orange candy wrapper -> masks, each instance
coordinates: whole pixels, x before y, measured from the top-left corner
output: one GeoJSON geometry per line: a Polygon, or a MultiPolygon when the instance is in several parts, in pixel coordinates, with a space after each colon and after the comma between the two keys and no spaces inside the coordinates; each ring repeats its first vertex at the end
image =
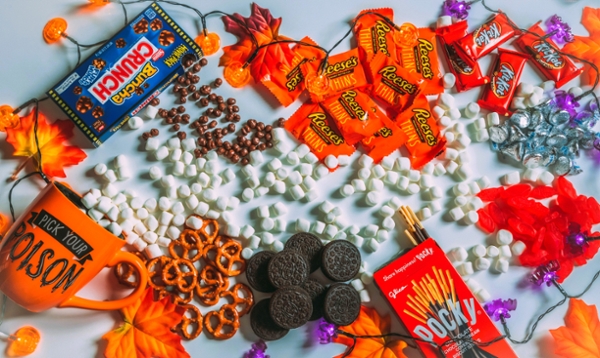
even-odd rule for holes
{"type": "Polygon", "coordinates": [[[441,134],[438,125],[430,110],[429,104],[425,95],[419,95],[410,107],[398,115],[395,120],[396,124],[400,127],[406,136],[406,146],[411,156],[410,158],[413,169],[419,169],[439,155],[445,150],[446,140],[441,134]]]}
{"type": "Polygon", "coordinates": [[[366,94],[357,90],[349,90],[337,95],[329,98],[320,104],[333,119],[342,134],[349,145],[354,145],[366,137],[375,134],[383,125],[381,116],[386,116],[370,97],[366,94]]]}
{"type": "Polygon", "coordinates": [[[442,75],[439,69],[438,56],[438,48],[436,40],[436,33],[432,30],[428,28],[419,28],[419,34],[417,42],[414,46],[408,47],[398,47],[399,60],[401,61],[403,67],[407,69],[411,72],[416,73],[418,77],[424,81],[422,87],[423,91],[426,95],[441,94],[444,90],[442,83],[442,75]]]}
{"type": "Polygon", "coordinates": [[[372,94],[386,103],[392,106],[397,112],[401,112],[405,108],[421,93],[421,86],[424,81],[415,74],[404,68],[394,59],[388,57],[382,54],[378,54],[374,58],[371,64],[371,68],[373,75],[373,85],[372,94]]]}
{"type": "Polygon", "coordinates": [[[405,144],[407,138],[404,132],[386,116],[381,116],[382,125],[376,133],[363,139],[361,143],[364,147],[367,154],[373,159],[375,163],[379,163],[382,159],[390,154],[395,150],[398,149],[405,144]]]}
{"type": "Polygon", "coordinates": [[[310,147],[312,152],[322,161],[330,154],[335,156],[344,155],[351,155],[356,149],[347,143],[330,116],[326,114],[319,104],[307,103],[301,106],[285,123],[285,128],[300,141],[304,143],[310,147]]]}
{"type": "Polygon", "coordinates": [[[393,22],[393,10],[390,8],[382,8],[378,9],[368,9],[361,11],[355,19],[355,25],[353,30],[356,37],[361,59],[367,68],[374,56],[381,53],[388,57],[396,58],[396,45],[394,41],[394,36],[395,28],[384,19],[383,16],[393,22]]]}
{"type": "MultiPolygon", "coordinates": [[[[301,94],[305,88],[304,77],[300,66],[305,65],[309,67],[311,71],[317,71],[321,59],[325,56],[324,52],[317,48],[301,44],[296,44],[292,49],[293,56],[289,66],[280,62],[268,78],[262,80],[261,83],[266,86],[282,105],[286,107],[295,101],[301,94]]],[[[307,37],[300,40],[307,44],[317,45],[311,38],[307,37]]]]}
{"type": "MultiPolygon", "coordinates": [[[[368,83],[359,55],[358,48],[329,57],[323,75],[327,77],[329,84],[327,92],[323,94],[310,93],[311,100],[314,102],[319,102],[328,97],[349,89],[354,89],[366,86],[368,83]]],[[[318,70],[318,66],[313,66],[310,64],[306,63],[300,66],[305,77],[316,74],[318,70]]]]}

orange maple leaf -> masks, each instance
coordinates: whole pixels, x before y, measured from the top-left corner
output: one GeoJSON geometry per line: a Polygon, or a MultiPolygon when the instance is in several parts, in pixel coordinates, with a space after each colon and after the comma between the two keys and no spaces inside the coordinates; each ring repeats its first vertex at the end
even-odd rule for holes
{"type": "MultiPolygon", "coordinates": [[[[401,351],[408,345],[405,341],[394,338],[358,338],[355,348],[348,357],[353,358],[407,358],[401,351]]],[[[380,335],[390,333],[390,328],[391,320],[389,315],[381,317],[375,309],[362,306],[359,316],[354,323],[348,326],[339,327],[339,329],[352,334],[360,336],[365,335],[380,335]]],[[[338,334],[333,340],[333,342],[343,344],[350,347],[353,343],[353,340],[346,336],[338,334]]],[[[342,355],[333,358],[338,358],[344,356],[342,355]]]]}
{"type": "Polygon", "coordinates": [[[104,354],[106,358],[186,358],[190,357],[181,344],[181,337],[170,330],[180,322],[185,312],[184,308],[170,302],[170,298],[166,297],[159,301],[153,301],[153,288],[148,288],[143,296],[133,304],[120,310],[123,317],[124,322],[120,327],[105,334],[102,338],[109,341],[104,354]]]}
{"type": "MultiPolygon", "coordinates": [[[[562,51],[591,62],[600,67],[600,9],[585,7],[582,13],[582,18],[581,22],[590,35],[589,37],[579,36],[574,36],[574,41],[566,44],[563,48],[562,51]]],[[[586,73],[588,83],[593,83],[595,79],[596,74],[595,70],[587,69],[586,73]]]]}
{"type": "Polygon", "coordinates": [[[600,322],[598,318],[598,313],[595,305],[587,305],[583,300],[577,299],[571,299],[569,303],[569,307],[564,319],[566,325],[555,330],[550,330],[555,342],[555,353],[563,357],[574,358],[596,358],[600,357],[600,322]]]}
{"type": "MultiPolygon", "coordinates": [[[[43,114],[39,112],[37,134],[39,146],[42,156],[42,170],[48,177],[66,177],[64,170],[65,166],[75,165],[84,160],[87,156],[81,149],[75,146],[64,145],[65,141],[72,137],[73,133],[74,125],[71,120],[58,120],[51,124],[47,120],[43,114]]],[[[17,169],[13,175],[13,180],[20,170],[24,168],[27,163],[31,159],[38,160],[37,147],[34,134],[34,110],[28,115],[21,118],[18,126],[14,128],[6,128],[7,136],[6,141],[12,145],[15,149],[13,155],[18,156],[22,156],[28,158],[17,169]]]]}
{"type": "MultiPolygon", "coordinates": [[[[223,48],[224,53],[220,59],[219,66],[226,66],[232,62],[238,61],[244,63],[255,49],[248,31],[252,33],[256,39],[259,46],[267,44],[277,40],[290,40],[290,38],[280,35],[279,30],[282,18],[273,18],[269,10],[262,8],[254,2],[251,7],[251,13],[250,17],[246,18],[236,13],[230,16],[223,16],[226,31],[234,34],[239,38],[237,43],[223,48]],[[240,23],[245,24],[245,28],[240,23]]],[[[292,58],[293,54],[288,43],[279,43],[267,47],[260,50],[250,64],[250,71],[252,76],[257,83],[269,76],[271,72],[271,68],[276,68],[279,66],[290,66],[289,62],[292,58]]]]}

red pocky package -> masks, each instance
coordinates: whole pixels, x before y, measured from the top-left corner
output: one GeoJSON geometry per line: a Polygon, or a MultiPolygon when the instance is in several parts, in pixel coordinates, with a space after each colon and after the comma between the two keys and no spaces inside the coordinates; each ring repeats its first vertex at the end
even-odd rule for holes
{"type": "Polygon", "coordinates": [[[557,89],[581,74],[584,68],[578,68],[571,59],[559,53],[557,45],[550,38],[542,39],[540,38],[546,35],[539,22],[529,28],[530,33],[525,33],[515,41],[517,47],[522,51],[530,55],[532,62],[539,71],[546,79],[555,81],[557,89]]]}
{"type": "Polygon", "coordinates": [[[418,28],[419,35],[415,45],[408,47],[398,47],[399,59],[403,67],[414,73],[424,81],[422,87],[423,91],[426,95],[430,95],[442,93],[444,89],[441,81],[442,75],[439,69],[438,58],[438,48],[436,38],[436,33],[432,30],[428,28],[418,28]]]}
{"type": "Polygon", "coordinates": [[[476,61],[480,58],[486,55],[516,35],[516,30],[512,27],[506,14],[501,12],[490,19],[476,30],[457,41],[457,45],[462,48],[465,53],[472,59],[476,61]]]}
{"type": "Polygon", "coordinates": [[[442,49],[450,70],[456,76],[456,88],[459,93],[477,87],[481,86],[489,82],[489,78],[482,73],[478,63],[465,54],[463,50],[456,44],[456,40],[463,37],[466,34],[468,25],[466,21],[461,21],[451,25],[439,28],[436,31],[442,49]]]}
{"type": "Polygon", "coordinates": [[[320,160],[324,160],[326,156],[331,154],[337,157],[342,154],[351,155],[356,149],[347,143],[330,116],[323,110],[319,104],[313,103],[305,103],[285,122],[285,128],[299,140],[309,146],[311,150],[320,160]]]}
{"type": "Polygon", "coordinates": [[[519,52],[502,49],[498,49],[499,54],[491,75],[491,81],[483,93],[482,98],[477,102],[481,107],[491,111],[497,112],[502,115],[506,116],[510,115],[509,107],[520,78],[523,68],[528,57],[527,55],[519,52]]]}

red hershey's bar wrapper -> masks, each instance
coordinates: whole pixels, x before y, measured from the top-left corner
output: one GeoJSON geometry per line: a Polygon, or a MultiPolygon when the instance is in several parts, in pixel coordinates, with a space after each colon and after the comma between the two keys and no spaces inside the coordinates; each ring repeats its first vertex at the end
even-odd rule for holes
{"type": "MultiPolygon", "coordinates": [[[[413,337],[441,344],[452,339],[457,340],[443,347],[444,357],[455,358],[466,357],[507,358],[518,357],[505,339],[486,346],[478,346],[467,341],[487,342],[500,336],[500,332],[483,309],[437,243],[431,238],[374,272],[374,280],[379,289],[392,307],[404,325],[413,337]]],[[[440,357],[440,350],[427,342],[416,341],[425,357],[440,357]]]]}

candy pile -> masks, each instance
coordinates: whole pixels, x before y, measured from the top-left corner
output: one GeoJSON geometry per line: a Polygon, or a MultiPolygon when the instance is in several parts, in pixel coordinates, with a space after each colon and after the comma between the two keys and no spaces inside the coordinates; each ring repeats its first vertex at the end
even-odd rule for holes
{"type": "Polygon", "coordinates": [[[488,205],[478,211],[479,217],[478,226],[489,234],[501,228],[510,231],[516,240],[523,242],[526,247],[519,257],[519,261],[523,266],[535,267],[553,260],[560,262],[558,274],[560,283],[570,274],[574,265],[583,265],[596,254],[600,246],[598,241],[572,240],[571,237],[591,235],[593,225],[600,222],[600,206],[595,198],[578,195],[570,182],[563,177],[559,177],[552,187],[541,185],[533,187],[528,184],[516,184],[507,188],[501,187],[484,189],[477,196],[488,205]],[[539,200],[555,198],[555,202],[547,208],[539,200]]]}

